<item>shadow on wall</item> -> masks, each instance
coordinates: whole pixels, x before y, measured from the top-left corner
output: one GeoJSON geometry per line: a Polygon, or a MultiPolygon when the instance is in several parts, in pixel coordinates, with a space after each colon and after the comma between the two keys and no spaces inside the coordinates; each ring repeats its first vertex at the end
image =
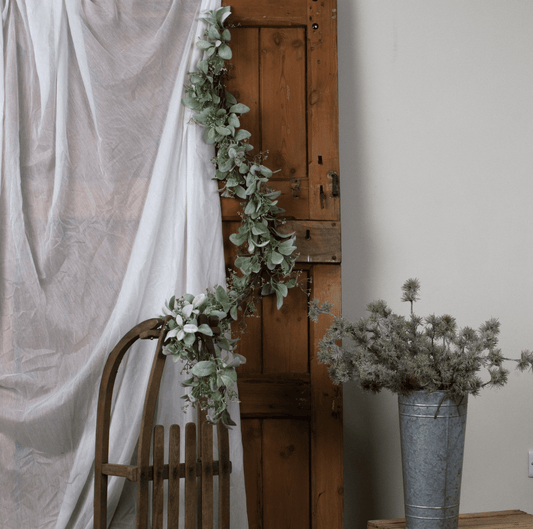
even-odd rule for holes
{"type": "MultiPolygon", "coordinates": [[[[344,2],[339,6],[338,41],[340,127],[340,158],[343,237],[342,243],[343,257],[342,282],[343,314],[352,321],[364,315],[366,304],[373,299],[372,287],[374,283],[374,248],[365,197],[370,193],[370,184],[367,180],[366,138],[361,81],[358,76],[360,56],[362,47],[352,21],[357,19],[357,6],[355,2],[344,2]]],[[[384,507],[379,500],[381,488],[389,486],[399,488],[398,493],[403,494],[397,474],[390,484],[378,483],[376,466],[380,466],[380,457],[394,458],[394,447],[386,454],[379,455],[383,447],[377,416],[385,410],[387,414],[391,413],[392,428],[397,427],[397,406],[389,400],[390,395],[378,397],[364,394],[352,384],[345,384],[344,389],[344,454],[345,526],[357,529],[366,529],[368,520],[385,517],[384,507]]],[[[390,516],[402,516],[401,512],[390,516]]]]}

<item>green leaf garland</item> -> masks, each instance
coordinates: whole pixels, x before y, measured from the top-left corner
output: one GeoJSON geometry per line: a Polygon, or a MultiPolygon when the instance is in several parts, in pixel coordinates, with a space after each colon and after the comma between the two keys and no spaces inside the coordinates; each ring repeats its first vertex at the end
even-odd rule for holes
{"type": "Polygon", "coordinates": [[[227,410],[228,404],[237,397],[234,387],[237,377],[235,368],[246,361],[245,357],[234,352],[237,340],[229,338],[231,322],[238,319],[239,314],[253,313],[256,296],[276,295],[279,310],[289,290],[297,284],[297,278],[292,276],[296,257],[295,234],[282,234],[277,230],[283,222],[278,216],[285,211],[277,205],[280,193],[267,186],[273,172],[263,164],[263,154],[253,157],[249,154],[253,147],[248,143],[251,133],[241,128],[239,116],[250,111],[249,107],[237,101],[235,96],[226,91],[225,82],[227,74],[226,61],[232,58],[230,30],[223,25],[230,13],[230,6],[207,12],[202,19],[208,25],[203,36],[196,44],[205,54],[196,66],[196,71],[190,73],[190,84],[185,87],[186,95],[181,102],[194,111],[193,122],[205,128],[204,140],[215,147],[216,154],[212,160],[215,167],[214,178],[223,182],[222,196],[243,199],[242,223],[237,232],[230,236],[230,241],[240,249],[234,263],[239,272],[230,269],[226,290],[221,285],[207,290],[206,294],[173,296],[163,309],[166,315],[171,317],[167,324],[165,352],[183,363],[182,371],[192,375],[182,384],[191,391],[182,397],[188,405],[198,406],[207,411],[208,421],[221,422],[228,427],[234,424],[227,410]],[[198,322],[207,318],[218,318],[221,333],[214,336],[210,325],[198,322]],[[214,354],[206,344],[205,337],[213,338],[214,354]]]}

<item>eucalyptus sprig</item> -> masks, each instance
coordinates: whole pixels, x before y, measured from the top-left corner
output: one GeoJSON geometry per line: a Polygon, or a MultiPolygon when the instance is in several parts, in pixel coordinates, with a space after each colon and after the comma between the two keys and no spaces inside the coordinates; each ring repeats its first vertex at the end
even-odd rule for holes
{"type": "MultiPolygon", "coordinates": [[[[402,300],[411,304],[409,319],[394,313],[382,299],[367,305],[369,316],[353,323],[341,316],[334,316],[332,324],[319,344],[318,357],[319,361],[328,365],[330,377],[337,384],[351,380],[356,381],[362,389],[374,392],[387,388],[394,393],[405,394],[414,390],[423,390],[429,393],[443,390],[450,399],[459,400],[467,394],[477,395],[484,386],[501,387],[507,383],[509,371],[502,366],[505,361],[515,361],[519,370],[533,369],[533,352],[523,350],[519,360],[504,357],[498,346],[499,322],[492,317],[475,330],[469,327],[458,328],[454,317],[448,315],[421,317],[414,313],[414,304],[419,298],[420,283],[416,278],[404,282],[402,300]],[[490,378],[484,383],[479,374],[485,368],[490,378]]],[[[332,315],[332,305],[314,300],[310,304],[309,317],[316,322],[321,314],[332,315]]]]}
{"type": "Polygon", "coordinates": [[[239,248],[234,264],[239,271],[230,270],[226,290],[221,285],[199,295],[186,294],[178,299],[174,297],[165,305],[164,313],[172,318],[167,323],[166,353],[183,362],[183,371],[190,374],[184,385],[192,388],[191,392],[183,397],[185,401],[208,411],[208,420],[216,423],[219,419],[227,426],[233,423],[227,411],[228,403],[237,398],[233,387],[237,378],[235,368],[245,362],[245,357],[234,353],[237,340],[228,338],[231,322],[238,319],[239,313],[253,312],[257,291],[261,296],[276,295],[279,310],[290,289],[298,283],[293,271],[296,260],[295,234],[280,233],[279,228],[283,221],[278,217],[285,211],[277,205],[280,193],[267,186],[273,171],[263,164],[263,155],[251,156],[250,133],[240,127],[240,117],[251,109],[226,90],[227,69],[226,62],[232,58],[230,30],[223,25],[230,14],[230,6],[206,12],[202,19],[207,26],[203,36],[196,44],[204,53],[204,57],[196,64],[196,71],[189,74],[190,84],[185,87],[186,95],[181,102],[194,111],[193,122],[205,128],[204,140],[214,145],[216,154],[211,160],[215,167],[214,177],[223,183],[221,191],[223,197],[237,197],[243,200],[242,221],[237,233],[230,235],[230,241],[239,248]],[[209,325],[198,322],[206,317],[217,318],[220,334],[214,335],[209,325]],[[215,348],[206,347],[206,339],[213,342],[215,348]]]}

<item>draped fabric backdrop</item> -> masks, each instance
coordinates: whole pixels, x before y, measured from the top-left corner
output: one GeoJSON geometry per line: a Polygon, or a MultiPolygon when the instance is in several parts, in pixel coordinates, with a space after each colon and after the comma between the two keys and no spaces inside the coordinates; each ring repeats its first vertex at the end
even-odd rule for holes
{"type": "MultiPolygon", "coordinates": [[[[218,7],[216,0],[2,0],[2,152],[0,199],[0,344],[0,527],[9,529],[92,528],[94,447],[97,390],[105,359],[120,337],[137,323],[160,314],[164,301],[174,294],[201,293],[208,286],[225,282],[219,199],[210,161],[212,150],[202,142],[202,129],[188,122],[191,115],[180,103],[186,76],[199,58],[193,43],[204,30],[198,13],[218,7]]],[[[154,345],[143,341],[131,350],[119,372],[111,428],[111,462],[130,463],[134,453],[154,345]]],[[[179,366],[169,360],[164,371],[157,421],[167,425],[194,420],[195,411],[182,412],[179,366]]],[[[116,477],[110,480],[109,516],[112,528],[132,527],[135,509],[132,485],[116,477]]],[[[232,527],[247,528],[239,426],[232,430],[232,527]]]]}

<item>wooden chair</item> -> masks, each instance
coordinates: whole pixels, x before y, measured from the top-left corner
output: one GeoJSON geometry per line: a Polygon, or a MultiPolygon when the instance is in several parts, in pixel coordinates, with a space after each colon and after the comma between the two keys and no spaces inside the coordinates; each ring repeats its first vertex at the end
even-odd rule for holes
{"type": "MultiPolygon", "coordinates": [[[[219,475],[218,486],[219,500],[218,525],[219,529],[229,529],[229,511],[231,463],[229,459],[229,442],[227,429],[220,424],[217,428],[219,460],[213,462],[213,426],[203,420],[197,455],[196,423],[187,423],[185,430],[185,461],[180,463],[180,429],[178,425],[171,425],[169,433],[169,463],[164,463],[164,426],[158,425],[152,428],[161,378],[166,357],[163,353],[166,323],[169,318],[161,319],[157,318],[148,320],[136,326],[125,335],[112,351],[106,363],[101,381],[97,412],[94,505],[94,529],[105,529],[107,518],[107,496],[108,476],[120,476],[137,483],[137,502],[136,529],[147,529],[149,513],[149,482],[152,481],[152,529],[163,529],[163,500],[164,481],[168,479],[168,529],[179,529],[179,503],[180,481],[184,479],[185,509],[185,524],[183,529],[197,529],[197,516],[202,529],[213,529],[213,476],[219,475]],[[119,366],[126,352],[139,339],[157,339],[157,345],[146,394],[139,437],[136,466],[109,463],[109,442],[110,414],[114,383],[119,366]],[[153,461],[150,465],[150,450],[153,430],[153,461]]],[[[198,324],[209,323],[215,335],[220,333],[216,318],[210,319],[202,315],[198,324]]],[[[204,345],[213,351],[212,339],[203,335],[204,345]]]]}

